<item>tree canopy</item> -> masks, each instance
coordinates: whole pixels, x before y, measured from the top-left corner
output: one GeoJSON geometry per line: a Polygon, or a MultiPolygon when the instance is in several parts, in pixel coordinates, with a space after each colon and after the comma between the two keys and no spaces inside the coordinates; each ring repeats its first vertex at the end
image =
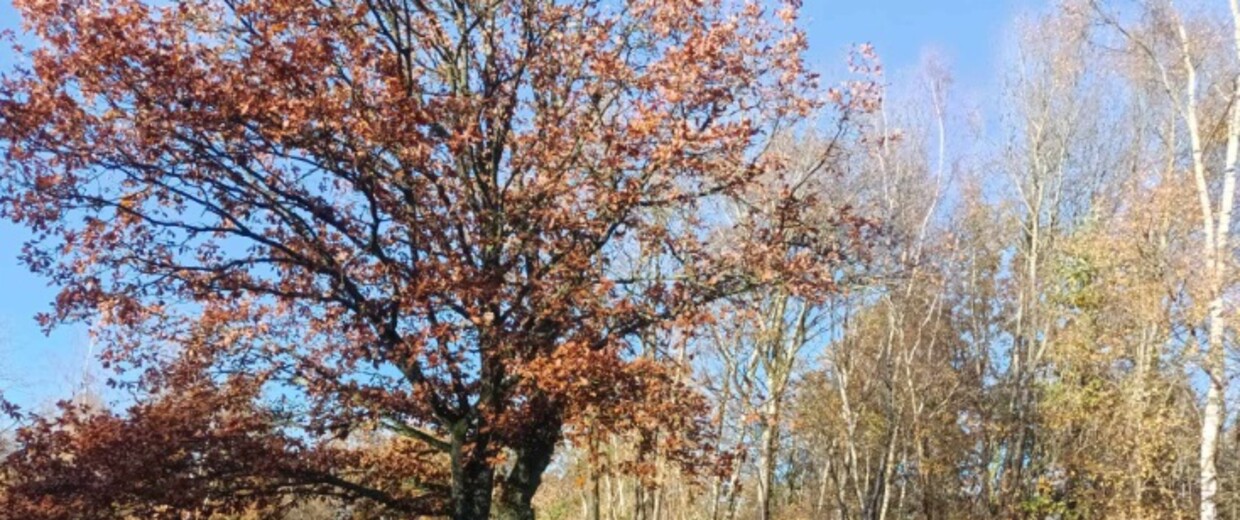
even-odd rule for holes
{"type": "MultiPolygon", "coordinates": [[[[0,82],[0,213],[36,232],[22,260],[62,288],[43,325],[89,321],[117,384],[137,397],[123,415],[68,409],[23,429],[0,503],[12,518],[106,518],[252,511],[294,496],[331,496],[399,514],[449,515],[457,519],[532,518],[531,500],[559,442],[586,428],[645,433],[651,446],[693,468],[711,459],[702,398],[676,377],[677,364],[662,355],[638,355],[642,341],[664,346],[697,332],[717,300],[772,284],[814,299],[835,290],[831,270],[843,252],[839,235],[860,237],[861,220],[807,215],[815,197],[788,184],[748,211],[763,218],[729,220],[716,211],[720,201],[748,199],[782,171],[768,141],[821,106],[801,57],[806,38],[794,25],[798,6],[691,0],[313,0],[61,1],[17,0],[15,4],[35,42],[0,82]]],[[[836,95],[838,110],[853,110],[853,95],[836,95]]]]}

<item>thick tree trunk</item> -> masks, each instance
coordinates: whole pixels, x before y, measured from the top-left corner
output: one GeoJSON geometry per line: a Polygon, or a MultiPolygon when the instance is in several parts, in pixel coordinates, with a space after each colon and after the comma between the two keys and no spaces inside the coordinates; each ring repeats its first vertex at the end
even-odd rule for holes
{"type": "Polygon", "coordinates": [[[525,439],[523,444],[515,449],[515,462],[511,470],[503,480],[498,498],[494,508],[494,518],[498,520],[534,520],[535,514],[532,502],[535,495],[542,482],[542,476],[553,456],[561,427],[559,419],[548,417],[537,434],[525,439]]]}
{"type": "Polygon", "coordinates": [[[489,517],[491,506],[491,492],[493,485],[494,470],[490,465],[485,456],[479,456],[479,452],[486,448],[477,446],[477,439],[474,444],[466,442],[470,428],[467,421],[461,419],[452,428],[451,433],[450,460],[452,476],[451,490],[452,512],[452,520],[485,520],[489,517]]]}
{"type": "Polygon", "coordinates": [[[454,463],[453,472],[452,495],[453,509],[452,520],[487,520],[490,516],[494,470],[488,466],[485,461],[471,461],[464,464],[459,469],[454,463]]]}

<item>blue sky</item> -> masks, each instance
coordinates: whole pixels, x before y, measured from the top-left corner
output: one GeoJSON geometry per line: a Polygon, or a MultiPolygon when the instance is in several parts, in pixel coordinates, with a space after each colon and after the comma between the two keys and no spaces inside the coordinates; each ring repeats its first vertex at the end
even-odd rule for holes
{"type": "MultiPolygon", "coordinates": [[[[0,390],[6,398],[28,408],[36,408],[71,394],[86,365],[89,342],[85,329],[80,327],[66,328],[45,336],[34,319],[35,314],[49,308],[56,291],[45,280],[30,273],[18,260],[22,245],[31,235],[23,229],[6,220],[0,220],[0,390]]],[[[9,0],[0,0],[0,30],[19,30],[19,20],[9,0]]],[[[7,69],[13,61],[10,49],[0,47],[0,68],[7,69]]]]}
{"type": "MultiPolygon", "coordinates": [[[[933,50],[946,58],[952,67],[958,89],[973,95],[991,98],[1005,30],[1019,13],[1045,5],[1048,0],[805,0],[803,16],[810,42],[810,62],[831,82],[833,73],[841,70],[845,53],[852,44],[872,42],[892,75],[914,68],[926,50],[933,50]]],[[[18,264],[18,255],[29,234],[6,220],[0,223],[0,393],[26,407],[37,407],[70,394],[83,371],[89,346],[88,336],[81,327],[59,330],[46,337],[34,321],[34,314],[47,308],[56,290],[18,264]]],[[[0,0],[0,29],[19,29],[19,20],[8,0],[0,0]]],[[[13,61],[7,49],[0,49],[0,68],[7,68],[13,61]]]]}
{"type": "Polygon", "coordinates": [[[1005,30],[1017,15],[1050,3],[1046,0],[805,0],[802,13],[810,42],[810,58],[821,70],[828,71],[841,60],[843,53],[851,44],[867,42],[874,44],[882,60],[893,73],[914,67],[925,50],[936,50],[949,59],[960,85],[981,89],[993,78],[1005,30]]]}

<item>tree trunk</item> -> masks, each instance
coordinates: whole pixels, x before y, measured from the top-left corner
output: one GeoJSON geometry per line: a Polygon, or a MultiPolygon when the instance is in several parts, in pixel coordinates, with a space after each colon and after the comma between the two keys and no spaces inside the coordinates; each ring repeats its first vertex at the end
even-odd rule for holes
{"type": "Polygon", "coordinates": [[[452,459],[452,486],[453,520],[485,520],[489,518],[491,506],[491,494],[494,472],[485,459],[480,457],[474,457],[464,461],[459,444],[454,440],[452,459]]]}
{"type": "Polygon", "coordinates": [[[765,424],[762,432],[760,445],[759,464],[760,475],[758,484],[759,516],[760,520],[771,520],[771,498],[774,481],[775,462],[778,449],[778,438],[782,407],[782,392],[773,392],[767,407],[765,415],[765,424]]]}
{"type": "MultiPolygon", "coordinates": [[[[1219,371],[1214,369],[1207,370],[1208,386],[1201,430],[1200,471],[1201,501],[1200,520],[1216,520],[1216,498],[1218,487],[1216,462],[1218,439],[1222,424],[1222,386],[1219,371]]],[[[1207,358],[1214,359],[1217,345],[1211,345],[1211,351],[1206,353],[1207,358]]],[[[1217,326],[1212,323],[1211,327],[1212,331],[1217,326]]]]}
{"type": "Polygon", "coordinates": [[[498,499],[494,509],[494,517],[498,520],[534,520],[535,516],[532,501],[542,481],[542,477],[553,456],[561,425],[558,417],[547,417],[537,435],[527,438],[521,446],[515,449],[515,464],[503,481],[498,499]]]}
{"type": "Polygon", "coordinates": [[[590,438],[590,466],[589,471],[591,490],[588,516],[589,520],[602,520],[601,509],[602,499],[601,486],[598,469],[598,441],[597,432],[592,432],[590,438]]]}
{"type": "Polygon", "coordinates": [[[900,433],[900,429],[898,424],[890,437],[888,443],[887,452],[883,463],[882,476],[882,492],[876,517],[879,520],[886,520],[888,514],[895,466],[895,451],[900,433]]]}
{"type": "MultiPolygon", "coordinates": [[[[1218,438],[1223,424],[1222,399],[1226,392],[1226,379],[1223,349],[1225,323],[1223,295],[1231,253],[1228,244],[1236,180],[1236,167],[1240,154],[1240,112],[1234,104],[1240,96],[1240,76],[1233,77],[1232,105],[1228,116],[1227,139],[1223,168],[1223,185],[1215,220],[1211,204],[1205,173],[1205,156],[1197,113],[1197,74],[1190,56],[1186,28],[1181,24],[1177,27],[1184,50],[1184,61],[1187,73],[1187,98],[1186,115],[1193,155],[1194,174],[1202,207],[1203,227],[1205,231],[1211,295],[1209,310],[1209,334],[1206,347],[1204,367],[1208,385],[1202,423],[1200,457],[1200,520],[1215,520],[1216,516],[1218,438]]],[[[1233,19],[1233,43],[1240,57],[1240,4],[1233,0],[1229,2],[1233,19]]]]}

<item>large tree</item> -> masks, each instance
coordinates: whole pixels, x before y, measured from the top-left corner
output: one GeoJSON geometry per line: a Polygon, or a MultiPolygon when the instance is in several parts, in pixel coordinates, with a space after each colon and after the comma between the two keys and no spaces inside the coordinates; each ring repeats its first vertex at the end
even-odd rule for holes
{"type": "Polygon", "coordinates": [[[772,282],[794,292],[828,290],[835,240],[816,241],[822,228],[798,217],[813,197],[788,195],[761,227],[725,234],[747,238],[726,248],[713,245],[711,228],[727,227],[712,201],[742,194],[777,166],[761,149],[773,132],[812,110],[813,77],[802,69],[803,35],[793,27],[797,2],[767,7],[714,0],[188,0],[175,2],[19,0],[15,3],[36,43],[0,85],[0,212],[37,233],[23,260],[63,288],[44,324],[89,320],[104,346],[102,356],[139,400],[129,414],[92,416],[71,410],[23,430],[0,503],[24,516],[99,517],[238,510],[298,493],[335,496],[399,514],[449,515],[457,519],[534,517],[530,503],[558,443],[584,415],[608,417],[608,428],[656,428],[668,457],[701,456],[697,404],[660,360],[628,353],[634,338],[691,333],[711,301],[772,282]],[[355,443],[358,432],[378,426],[388,433],[379,442],[355,443]]]}

